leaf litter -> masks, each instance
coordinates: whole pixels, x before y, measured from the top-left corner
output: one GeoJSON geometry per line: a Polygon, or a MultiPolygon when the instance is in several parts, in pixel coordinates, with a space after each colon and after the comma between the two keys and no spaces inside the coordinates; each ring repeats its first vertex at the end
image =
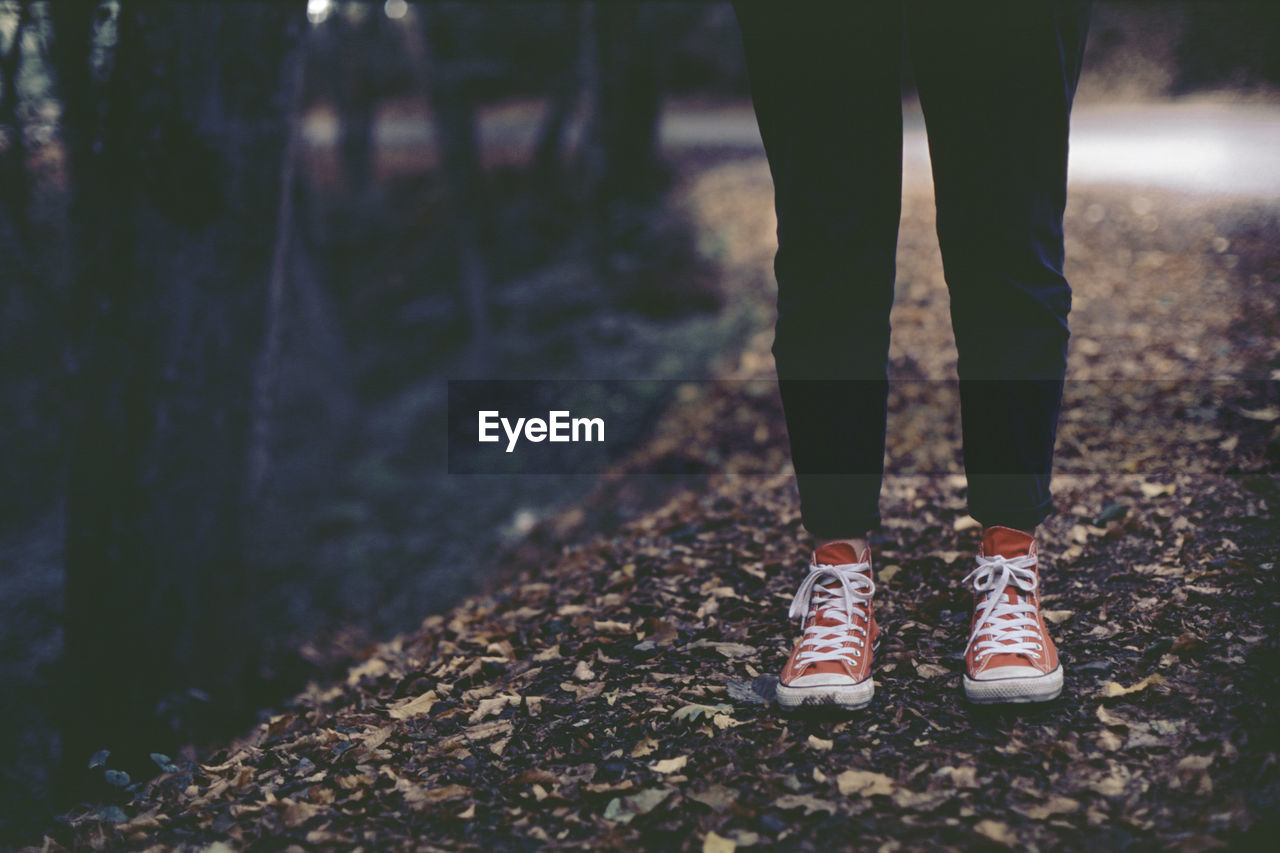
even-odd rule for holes
{"type": "MultiPolygon", "coordinates": [[[[968,595],[959,587],[980,532],[966,517],[955,412],[916,411],[894,390],[890,458],[936,458],[940,474],[888,473],[882,502],[887,526],[874,540],[881,581],[876,611],[884,628],[874,703],[859,713],[780,713],[773,699],[777,672],[795,636],[784,604],[803,574],[803,542],[779,404],[731,382],[698,386],[698,418],[676,416],[600,483],[594,503],[625,501],[638,473],[665,470],[663,462],[716,453],[705,469],[725,472],[676,491],[666,504],[614,530],[548,521],[540,536],[513,548],[502,574],[483,592],[377,649],[337,684],[312,684],[280,714],[245,737],[139,786],[124,805],[87,804],[71,811],[47,833],[49,849],[308,847],[417,850],[559,846],[728,850],[760,844],[824,848],[834,839],[865,849],[1015,847],[1033,850],[1253,846],[1275,828],[1280,796],[1277,726],[1276,529],[1280,448],[1274,429],[1275,381],[1255,388],[1150,382],[1122,396],[1103,383],[1069,390],[1060,439],[1057,514],[1042,529],[1044,600],[1068,673],[1063,697],[1045,705],[1008,708],[967,706],[955,678],[968,621],[968,595]],[[1129,436],[1124,426],[1171,411],[1192,428],[1186,454],[1168,458],[1129,436]]],[[[1068,208],[1070,275],[1077,288],[1071,364],[1081,378],[1275,376],[1278,352],[1277,210],[1227,201],[1216,206],[1146,193],[1157,229],[1130,202],[1131,190],[1091,189],[1074,194],[1068,208]],[[1230,236],[1231,258],[1212,248],[1230,236]]],[[[690,180],[682,198],[721,239],[726,281],[738,281],[766,330],[773,315],[767,272],[773,227],[767,169],[748,161],[706,169],[690,180]]],[[[898,377],[945,378],[955,365],[928,197],[909,190],[904,205],[893,371],[898,377]]],[[[760,331],[725,362],[725,377],[770,376],[769,335],[760,331]]]]}

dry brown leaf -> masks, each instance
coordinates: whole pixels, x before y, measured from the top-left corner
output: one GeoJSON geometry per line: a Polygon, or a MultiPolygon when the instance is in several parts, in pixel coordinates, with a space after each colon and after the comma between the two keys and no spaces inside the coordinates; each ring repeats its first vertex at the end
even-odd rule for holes
{"type": "Polygon", "coordinates": [[[387,662],[381,658],[374,657],[350,669],[347,678],[347,684],[354,687],[364,678],[375,678],[387,673],[389,668],[387,662]]]}
{"type": "Polygon", "coordinates": [[[431,690],[415,698],[403,701],[389,709],[389,714],[393,719],[403,720],[411,717],[428,713],[439,698],[435,690],[431,690]]]}
{"type": "Polygon", "coordinates": [[[809,735],[807,741],[810,747],[820,751],[828,751],[832,749],[835,741],[819,738],[815,735],[809,735]]]}
{"type": "Polygon", "coordinates": [[[702,848],[703,853],[734,853],[737,846],[736,842],[730,839],[720,836],[712,830],[705,836],[702,848]]]}
{"type": "Polygon", "coordinates": [[[436,788],[427,788],[419,786],[411,786],[405,792],[405,800],[407,804],[416,809],[422,809],[439,803],[463,799],[472,795],[472,789],[456,784],[452,784],[436,788]]]}
{"type": "Polygon", "coordinates": [[[320,812],[320,808],[310,803],[291,800],[283,800],[280,802],[284,805],[283,814],[283,821],[288,828],[296,828],[320,812]]]}
{"type": "Polygon", "coordinates": [[[737,792],[721,784],[713,784],[704,791],[685,794],[687,798],[703,804],[717,812],[726,810],[736,802],[737,792]]]}
{"type": "Polygon", "coordinates": [[[1055,815],[1074,813],[1081,808],[1080,802],[1074,799],[1059,795],[1052,795],[1045,803],[1028,806],[1015,806],[1014,810],[1031,819],[1039,821],[1055,815]]]}
{"type": "Polygon", "coordinates": [[[999,844],[1007,846],[1013,846],[1017,844],[1017,836],[1006,823],[989,819],[985,819],[978,822],[974,828],[976,832],[999,844]]]}
{"type": "Polygon", "coordinates": [[[650,769],[660,774],[668,774],[676,772],[684,768],[688,762],[688,756],[684,755],[658,761],[650,765],[650,769]]]}
{"type": "Polygon", "coordinates": [[[520,696],[513,694],[505,694],[481,701],[476,709],[468,718],[468,722],[473,724],[489,716],[499,713],[509,705],[514,704],[518,705],[521,700],[520,696]]]}
{"type": "Polygon", "coordinates": [[[865,797],[876,795],[891,795],[897,787],[895,781],[886,775],[869,771],[849,770],[841,773],[836,777],[838,789],[843,796],[850,796],[855,794],[865,797]]]}
{"type": "Polygon", "coordinates": [[[634,758],[643,757],[652,753],[658,746],[657,741],[649,737],[645,737],[635,745],[629,756],[634,758]]]}
{"type": "Polygon", "coordinates": [[[1103,698],[1113,698],[1138,692],[1152,686],[1166,684],[1165,680],[1159,673],[1154,673],[1127,688],[1114,681],[1108,681],[1103,684],[1098,694],[1103,698]]]}
{"type": "Polygon", "coordinates": [[[1105,705],[1100,704],[1097,708],[1096,715],[1100,722],[1108,726],[1128,726],[1128,721],[1110,712],[1105,705]]]}
{"type": "Polygon", "coordinates": [[[946,667],[938,664],[928,663],[917,663],[915,667],[917,674],[925,678],[935,678],[949,675],[952,672],[946,667]]]}
{"type": "Polygon", "coordinates": [[[837,813],[837,807],[835,803],[809,795],[790,794],[778,797],[774,802],[774,806],[779,809],[784,810],[803,808],[806,816],[818,811],[824,811],[833,815],[837,813]]]}
{"type": "Polygon", "coordinates": [[[562,656],[559,643],[533,655],[532,660],[536,662],[540,662],[560,659],[562,656]]]}

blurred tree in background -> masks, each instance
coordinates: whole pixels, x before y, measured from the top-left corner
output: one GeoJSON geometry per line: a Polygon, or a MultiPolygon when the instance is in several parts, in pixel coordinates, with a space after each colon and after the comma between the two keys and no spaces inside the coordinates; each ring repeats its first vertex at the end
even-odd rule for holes
{"type": "Polygon", "coordinates": [[[253,622],[244,618],[250,587],[252,524],[265,473],[265,438],[289,232],[300,40],[305,22],[302,4],[121,4],[118,12],[94,2],[61,2],[52,7],[71,187],[72,302],[79,370],[67,496],[63,752],[69,767],[82,766],[97,748],[119,752],[117,764],[140,774],[148,752],[177,746],[149,724],[162,701],[202,684],[216,698],[216,713],[234,714],[257,641],[253,622]],[[93,67],[94,44],[104,26],[118,29],[118,43],[106,67],[93,67]]]}

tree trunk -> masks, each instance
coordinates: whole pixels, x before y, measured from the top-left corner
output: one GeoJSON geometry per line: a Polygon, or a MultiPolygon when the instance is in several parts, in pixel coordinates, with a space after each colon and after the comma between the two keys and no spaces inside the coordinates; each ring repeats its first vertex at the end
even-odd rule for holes
{"type": "MultiPolygon", "coordinates": [[[[207,696],[210,715],[235,707],[249,670],[254,634],[244,615],[252,496],[263,469],[254,455],[255,410],[263,407],[264,346],[269,354],[270,308],[279,304],[288,211],[288,143],[298,80],[299,41],[305,25],[304,4],[123,3],[112,61],[93,63],[96,3],[60,0],[53,9],[72,183],[73,285],[81,368],[67,501],[64,769],[83,775],[90,753],[111,748],[113,766],[147,770],[147,752],[169,750],[197,734],[185,709],[193,696],[207,696]]],[[[79,789],[79,778],[64,774],[64,782],[79,789]]]]}
{"type": "MultiPolygon", "coordinates": [[[[539,129],[530,162],[530,167],[535,189],[545,193],[549,191],[561,180],[561,161],[563,140],[579,100],[581,71],[575,56],[567,58],[565,67],[557,77],[547,102],[547,113],[539,129]]],[[[571,34],[571,51],[577,54],[582,17],[577,2],[565,5],[563,12],[565,29],[571,34]]]]}
{"type": "Polygon", "coordinates": [[[602,208],[614,201],[649,201],[657,192],[661,175],[658,136],[661,107],[661,90],[653,21],[654,10],[635,3],[599,3],[585,9],[591,37],[584,42],[584,75],[592,92],[592,113],[587,140],[588,182],[591,198],[602,208]]]}
{"type": "Polygon", "coordinates": [[[428,97],[440,154],[439,164],[452,214],[458,271],[471,332],[469,368],[472,375],[483,375],[488,361],[490,330],[488,295],[490,274],[482,239],[487,211],[487,196],[476,128],[475,109],[468,92],[461,64],[460,47],[451,14],[455,9],[422,7],[428,97]]]}
{"type": "Polygon", "coordinates": [[[0,152],[0,225],[6,236],[11,229],[13,245],[6,245],[6,254],[25,266],[27,261],[26,250],[30,234],[29,223],[30,183],[27,168],[27,155],[24,124],[20,112],[20,97],[18,85],[22,62],[23,42],[30,12],[27,0],[18,3],[16,23],[8,51],[0,55],[0,132],[7,138],[0,152]]]}

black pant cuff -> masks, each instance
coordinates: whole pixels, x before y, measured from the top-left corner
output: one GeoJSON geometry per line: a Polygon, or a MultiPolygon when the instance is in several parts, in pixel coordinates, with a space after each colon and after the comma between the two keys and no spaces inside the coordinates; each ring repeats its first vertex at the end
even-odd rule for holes
{"type": "Polygon", "coordinates": [[[969,509],[970,515],[984,527],[1000,526],[1015,529],[1030,531],[1055,511],[1054,503],[1050,500],[1030,508],[1006,508],[1002,509],[971,505],[969,509]]]}

